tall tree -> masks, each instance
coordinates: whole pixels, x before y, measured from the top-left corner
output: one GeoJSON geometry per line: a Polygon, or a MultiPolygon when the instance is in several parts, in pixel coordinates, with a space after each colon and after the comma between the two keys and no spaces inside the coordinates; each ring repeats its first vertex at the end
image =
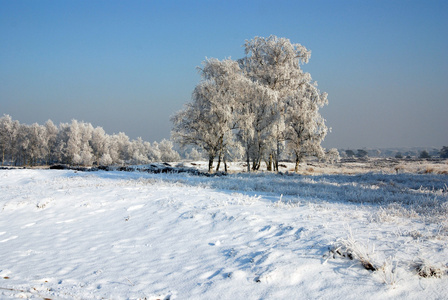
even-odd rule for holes
{"type": "Polygon", "coordinates": [[[286,106],[285,102],[288,96],[294,93],[298,90],[300,85],[310,80],[309,74],[303,72],[300,65],[308,62],[311,52],[300,44],[292,44],[289,39],[281,38],[272,35],[267,38],[257,37],[251,40],[247,40],[244,46],[245,48],[246,57],[239,60],[241,67],[250,79],[265,86],[278,93],[275,107],[272,111],[276,114],[276,122],[272,136],[275,147],[271,152],[274,159],[276,171],[278,169],[278,162],[286,139],[285,126],[285,116],[286,106]]]}
{"type": "Polygon", "coordinates": [[[236,103],[236,110],[234,115],[236,124],[236,135],[244,150],[246,158],[247,171],[250,172],[250,162],[252,159],[252,170],[258,170],[263,157],[272,147],[271,142],[271,138],[277,115],[272,111],[276,98],[276,93],[265,87],[249,80],[240,80],[238,87],[238,95],[236,103]]]}
{"type": "Polygon", "coordinates": [[[7,115],[3,115],[0,119],[0,149],[1,153],[2,165],[3,166],[5,161],[12,152],[11,143],[14,133],[13,122],[11,116],[7,115]]]}
{"type": "Polygon", "coordinates": [[[321,93],[317,88],[317,84],[307,82],[302,84],[295,92],[286,97],[286,112],[285,116],[287,148],[294,154],[295,162],[295,171],[298,171],[299,164],[302,158],[307,155],[313,155],[322,158],[325,154],[324,150],[321,146],[321,143],[325,137],[328,130],[325,124],[325,121],[319,113],[319,108],[328,103],[326,93],[321,93]]]}
{"type": "Polygon", "coordinates": [[[238,76],[241,76],[241,71],[237,63],[229,59],[221,61],[214,59],[203,61],[203,68],[199,69],[202,80],[196,87],[192,95],[192,101],[186,104],[183,110],[176,113],[171,119],[174,125],[171,137],[183,147],[187,145],[195,145],[203,149],[207,153],[209,162],[208,168],[210,173],[212,171],[214,158],[218,156],[220,158],[224,155],[229,144],[232,140],[233,117],[234,103],[236,97],[235,90],[231,87],[238,76]]]}
{"type": "Polygon", "coordinates": [[[100,159],[104,156],[102,155],[108,154],[108,137],[105,132],[103,128],[98,126],[93,131],[91,136],[90,145],[94,155],[97,165],[100,165],[100,159]]]}
{"type": "Polygon", "coordinates": [[[45,127],[47,139],[47,157],[46,162],[47,164],[52,163],[56,160],[57,153],[57,143],[58,129],[56,125],[50,120],[49,120],[45,123],[45,127]]]}
{"type": "Polygon", "coordinates": [[[29,160],[29,165],[36,165],[39,161],[44,161],[47,154],[48,145],[48,141],[45,126],[37,124],[38,123],[34,123],[30,126],[26,126],[27,133],[26,137],[28,140],[28,146],[27,153],[29,160]]]}

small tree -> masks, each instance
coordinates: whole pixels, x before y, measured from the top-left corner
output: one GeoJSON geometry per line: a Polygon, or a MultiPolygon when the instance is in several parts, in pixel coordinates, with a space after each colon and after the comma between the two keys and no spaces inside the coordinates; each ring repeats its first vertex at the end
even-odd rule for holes
{"type": "MultiPolygon", "coordinates": [[[[276,36],[272,35],[267,38],[261,37],[256,37],[251,40],[247,40],[244,46],[246,55],[244,58],[239,60],[241,67],[244,71],[247,77],[255,82],[268,88],[277,93],[276,101],[273,104],[273,111],[276,116],[272,132],[270,137],[272,146],[270,150],[270,158],[274,163],[274,167],[278,172],[278,164],[287,136],[287,105],[286,101],[292,96],[297,94],[302,84],[310,82],[311,78],[310,74],[304,72],[299,65],[308,63],[311,53],[308,49],[300,44],[293,44],[288,38],[279,38],[276,36]]],[[[298,136],[299,141],[295,141],[296,145],[300,146],[302,138],[298,136]]],[[[292,109],[288,113],[295,113],[292,109]]],[[[291,138],[291,131],[288,137],[291,138]]],[[[296,146],[291,148],[296,150],[296,146]]],[[[296,96],[294,100],[298,100],[296,96]]]]}
{"type": "Polygon", "coordinates": [[[57,151],[57,145],[58,141],[57,139],[58,133],[58,129],[56,125],[50,120],[48,120],[45,124],[47,139],[48,139],[47,146],[48,144],[47,159],[47,165],[56,161],[57,151]]]}
{"type": "Polygon", "coordinates": [[[17,153],[17,149],[15,149],[18,143],[19,123],[18,121],[13,121],[10,115],[4,115],[0,119],[0,151],[2,166],[6,160],[12,161],[17,153]]]}
{"type": "Polygon", "coordinates": [[[163,139],[158,145],[159,148],[161,153],[161,160],[164,162],[173,162],[178,161],[180,160],[180,156],[177,151],[176,152],[173,148],[173,144],[170,140],[163,139]]]}
{"type": "Polygon", "coordinates": [[[354,157],[355,156],[355,152],[354,151],[349,149],[350,150],[345,150],[346,156],[350,158],[354,157]]]}
{"type": "Polygon", "coordinates": [[[286,130],[287,148],[291,150],[295,157],[295,172],[297,172],[301,159],[307,155],[313,155],[320,158],[325,156],[321,143],[325,137],[328,130],[325,124],[325,121],[319,113],[319,108],[328,103],[326,93],[321,93],[317,88],[317,84],[307,82],[302,85],[297,94],[291,95],[286,101],[286,130]]]}
{"type": "Polygon", "coordinates": [[[448,158],[448,146],[443,146],[441,150],[440,151],[440,157],[443,158],[448,158]]]}
{"type": "Polygon", "coordinates": [[[102,159],[103,164],[108,161],[109,157],[103,155],[107,154],[108,143],[107,145],[108,139],[108,138],[103,128],[101,127],[96,127],[93,131],[91,136],[90,145],[92,149],[95,160],[97,163],[97,165],[103,165],[100,163],[100,159],[104,156],[103,160],[102,159]]]}
{"type": "Polygon", "coordinates": [[[189,159],[195,161],[199,161],[203,159],[203,156],[201,152],[199,152],[196,148],[192,148],[189,153],[186,154],[187,159],[189,159]]]}
{"type": "Polygon", "coordinates": [[[330,163],[332,164],[339,160],[340,160],[340,156],[338,150],[335,148],[331,148],[330,150],[325,153],[325,160],[330,163]]]}
{"type": "Polygon", "coordinates": [[[431,157],[427,151],[425,150],[424,150],[420,152],[419,158],[423,159],[427,159],[431,158],[431,157]]]}
{"type": "Polygon", "coordinates": [[[362,149],[358,149],[356,155],[358,158],[362,158],[367,157],[368,153],[366,150],[362,149]]]}

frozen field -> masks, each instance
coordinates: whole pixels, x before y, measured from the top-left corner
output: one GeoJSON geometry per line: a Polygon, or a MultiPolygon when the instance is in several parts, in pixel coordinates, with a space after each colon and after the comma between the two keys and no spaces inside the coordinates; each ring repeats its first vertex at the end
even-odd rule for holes
{"type": "Polygon", "coordinates": [[[28,298],[71,299],[368,299],[448,299],[448,175],[401,173],[397,172],[393,169],[389,174],[327,175],[303,176],[298,175],[242,174],[208,178],[181,174],[152,174],[137,172],[77,172],[70,170],[0,170],[0,299],[28,298]]]}

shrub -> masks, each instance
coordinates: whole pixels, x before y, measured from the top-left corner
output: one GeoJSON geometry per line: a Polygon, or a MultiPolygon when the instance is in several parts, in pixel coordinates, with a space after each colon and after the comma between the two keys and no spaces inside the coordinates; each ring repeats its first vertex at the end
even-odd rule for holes
{"type": "Polygon", "coordinates": [[[420,152],[419,158],[424,159],[426,159],[431,158],[431,157],[427,151],[426,150],[422,150],[424,151],[420,152]]]}
{"type": "Polygon", "coordinates": [[[439,153],[441,158],[448,158],[448,146],[443,146],[439,153]]]}

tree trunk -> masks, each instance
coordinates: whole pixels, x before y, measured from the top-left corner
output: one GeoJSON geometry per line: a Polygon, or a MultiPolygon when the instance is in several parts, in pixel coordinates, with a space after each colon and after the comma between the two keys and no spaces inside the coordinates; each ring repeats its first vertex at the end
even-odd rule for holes
{"type": "Polygon", "coordinates": [[[208,168],[208,172],[211,173],[213,172],[213,164],[214,156],[210,155],[209,156],[209,161],[208,168]]]}
{"type": "Polygon", "coordinates": [[[224,159],[224,163],[225,173],[227,173],[228,172],[226,160],[226,156],[224,154],[224,158],[222,159],[224,159]]]}
{"type": "Polygon", "coordinates": [[[216,172],[218,172],[220,167],[222,154],[220,153],[218,156],[218,161],[216,169],[216,172]]]}
{"type": "Polygon", "coordinates": [[[281,142],[277,141],[277,152],[275,162],[275,170],[277,173],[279,169],[279,165],[280,151],[280,143],[281,142]]]}
{"type": "Polygon", "coordinates": [[[278,171],[278,167],[277,158],[276,154],[274,152],[270,155],[272,155],[272,167],[274,172],[278,171]]]}
{"type": "Polygon", "coordinates": [[[269,156],[269,160],[270,161],[266,162],[267,167],[267,171],[272,171],[272,152],[269,156]]]}
{"type": "Polygon", "coordinates": [[[250,155],[249,150],[249,143],[250,142],[246,141],[246,160],[247,168],[247,172],[250,173],[250,160],[249,153],[250,155]]]}
{"type": "Polygon", "coordinates": [[[261,162],[262,158],[260,156],[257,163],[257,167],[256,170],[259,170],[261,166],[261,162]]]}
{"type": "Polygon", "coordinates": [[[300,160],[298,156],[296,154],[295,167],[295,173],[299,172],[298,171],[299,165],[300,160]]]}

